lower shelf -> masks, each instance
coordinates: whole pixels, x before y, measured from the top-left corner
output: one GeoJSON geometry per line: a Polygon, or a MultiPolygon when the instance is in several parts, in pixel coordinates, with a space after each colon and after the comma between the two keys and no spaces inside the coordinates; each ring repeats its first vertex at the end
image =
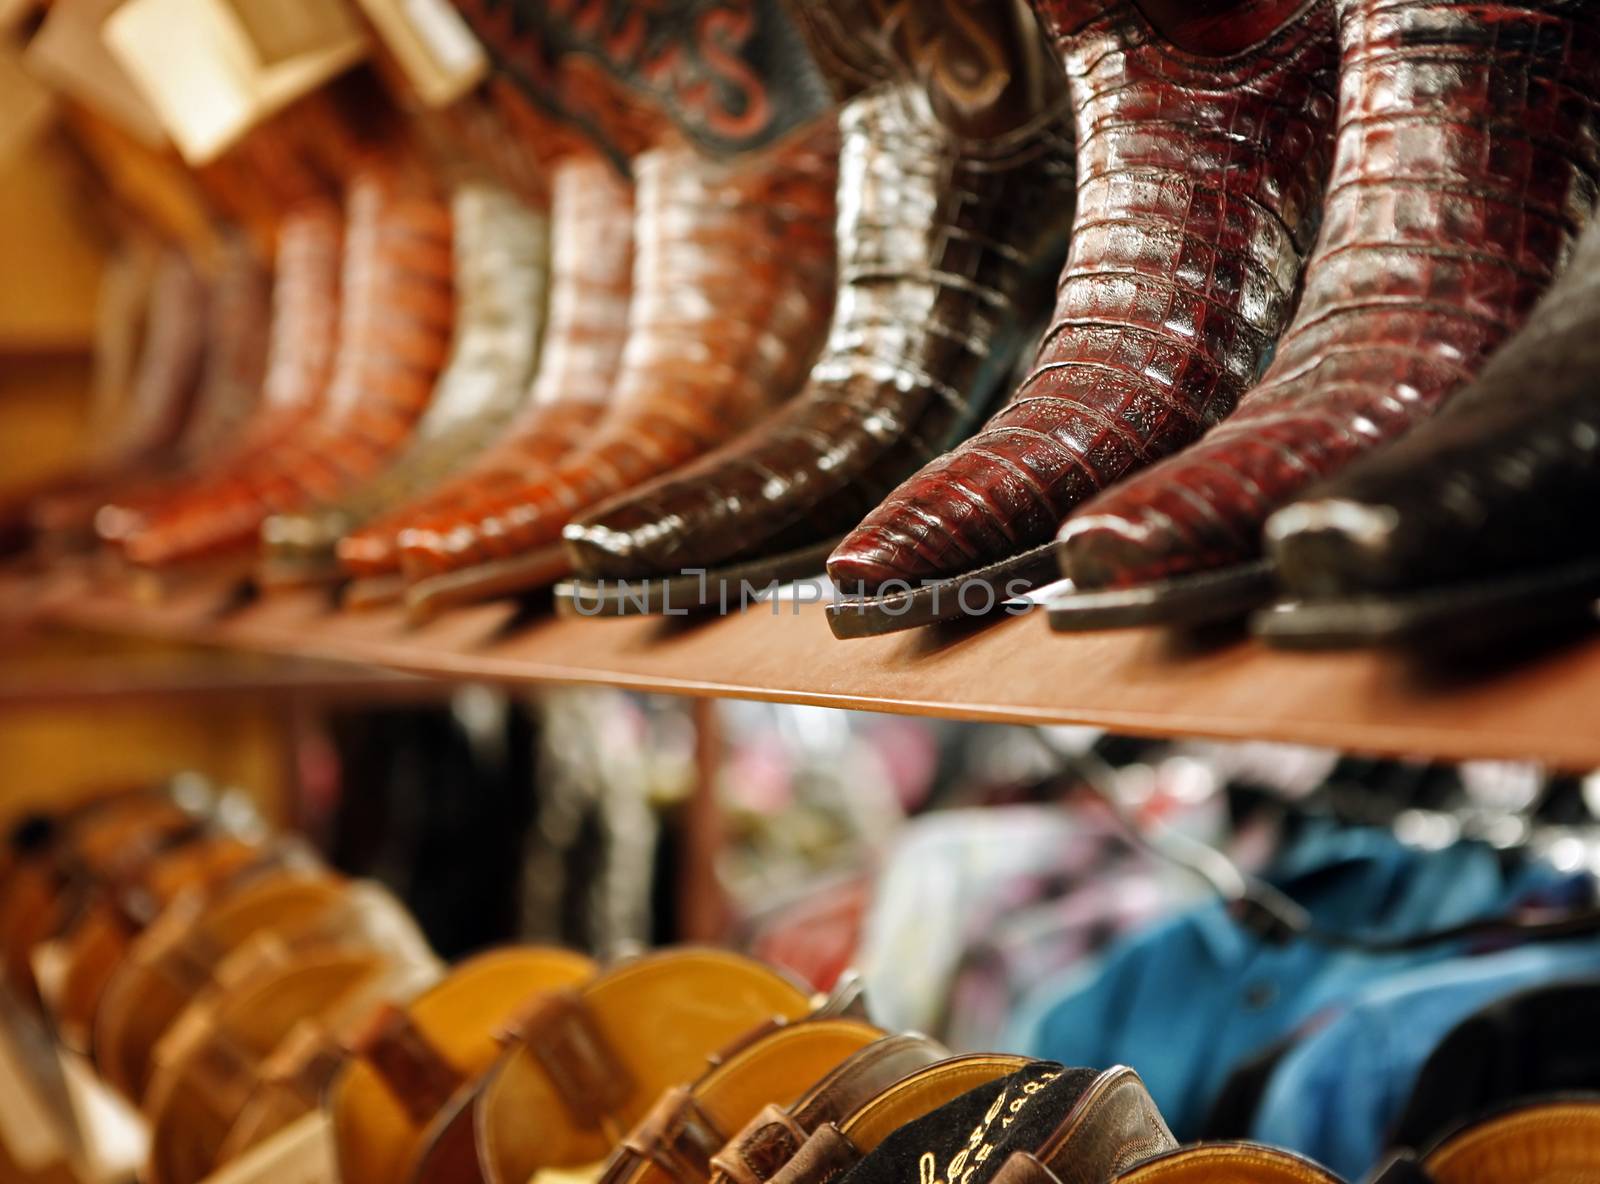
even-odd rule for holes
{"type": "Polygon", "coordinates": [[[103,581],[58,573],[50,578],[0,584],[0,603],[16,615],[60,625],[355,662],[440,677],[524,684],[606,685],[650,692],[756,699],[992,722],[1083,724],[1136,734],[1286,741],[1373,753],[1456,759],[1531,759],[1576,771],[1600,766],[1600,644],[1583,643],[1508,669],[1447,673],[1418,667],[1393,654],[1284,654],[1238,638],[1198,642],[1151,630],[1056,636],[1048,631],[1042,613],[845,643],[831,637],[820,605],[778,602],[725,618],[596,620],[524,615],[505,602],[452,613],[416,628],[397,609],[341,613],[314,592],[276,593],[224,612],[219,586],[202,584],[151,602],[105,590],[103,581]]]}

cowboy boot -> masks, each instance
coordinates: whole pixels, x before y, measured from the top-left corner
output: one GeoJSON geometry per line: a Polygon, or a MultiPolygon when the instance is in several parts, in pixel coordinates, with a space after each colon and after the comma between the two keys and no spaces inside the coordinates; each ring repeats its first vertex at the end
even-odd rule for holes
{"type": "Polygon", "coordinates": [[[531,472],[513,492],[466,508],[444,529],[408,529],[400,537],[411,608],[421,614],[448,603],[490,598],[545,586],[568,572],[559,536],[574,513],[694,458],[735,435],[798,389],[820,346],[832,300],[835,130],[830,121],[752,164],[712,163],[678,142],[649,150],[635,161],[637,203],[635,272],[629,331],[611,408],[584,447],[544,470],[531,472]]]}
{"type": "Polygon", "coordinates": [[[861,636],[986,609],[1050,577],[1054,529],[1068,510],[1132,470],[1186,445],[1228,413],[1254,378],[1292,308],[1301,263],[1313,240],[1335,117],[1333,13],[1328,1],[1209,5],[1199,14],[1180,4],[1145,0],[1035,0],[1061,56],[1077,121],[1077,203],[1071,244],[1051,328],[1041,344],[1034,370],[978,435],[909,478],[844,539],[827,566],[845,597],[830,606],[830,622],[838,636],[861,636]]]}
{"type": "Polygon", "coordinates": [[[1341,116],[1338,147],[1318,246],[1308,267],[1301,303],[1268,371],[1233,416],[1195,447],[1089,504],[1061,529],[1061,562],[1079,589],[1105,592],[1079,618],[1064,610],[1053,622],[1095,624],[1095,608],[1142,603],[1134,620],[1179,621],[1237,614],[1269,595],[1271,580],[1261,556],[1262,523],[1297,493],[1424,419],[1476,374],[1490,353],[1522,324],[1591,215],[1600,173],[1600,127],[1593,98],[1600,83],[1600,10],[1553,0],[1474,4],[1438,0],[1341,0],[1341,116]]]}
{"type": "Polygon", "coordinates": [[[359,169],[349,191],[338,353],[322,409],[315,422],[286,447],[259,454],[253,463],[220,475],[215,481],[185,491],[122,541],[124,554],[135,563],[157,567],[253,543],[266,516],[335,495],[378,470],[399,449],[426,408],[447,352],[454,314],[451,278],[451,231],[448,205],[427,185],[383,162],[359,169]]]}
{"type": "Polygon", "coordinates": [[[528,473],[555,463],[584,440],[605,411],[626,339],[633,256],[633,188],[593,152],[573,152],[553,166],[551,181],[549,310],[535,378],[520,411],[501,439],[460,475],[417,499],[379,515],[338,542],[337,553],[344,571],[356,579],[346,595],[352,604],[375,603],[402,591],[398,535],[407,528],[432,529],[460,508],[517,487],[528,473]]]}
{"type": "Polygon", "coordinates": [[[265,375],[256,409],[218,449],[194,460],[188,470],[174,477],[150,479],[120,491],[98,510],[94,524],[102,540],[119,544],[186,491],[245,467],[279,447],[312,421],[326,390],[336,351],[339,314],[340,255],[343,227],[336,209],[315,201],[286,213],[276,247],[265,375]]]}
{"type": "Polygon", "coordinates": [[[38,499],[29,510],[34,531],[53,538],[75,541],[94,538],[94,518],[100,507],[122,492],[163,479],[176,466],[180,471],[191,468],[216,452],[238,432],[258,402],[265,375],[271,280],[244,239],[236,234],[224,240],[223,251],[210,286],[202,323],[197,326],[203,332],[203,355],[199,385],[192,408],[174,445],[96,474],[87,481],[38,499]]]}
{"type": "Polygon", "coordinates": [[[1592,622],[1600,568],[1600,536],[1573,507],[1590,504],[1600,488],[1593,459],[1600,442],[1600,403],[1591,386],[1600,370],[1600,227],[1597,221],[1585,233],[1570,264],[1514,338],[1490,359],[1478,379],[1450,399],[1436,417],[1275,513],[1266,523],[1267,547],[1281,584],[1302,602],[1262,619],[1283,641],[1370,637],[1459,623],[1465,636],[1592,622]]]}
{"type": "MultiPolygon", "coordinates": [[[[826,345],[802,393],[751,433],[702,461],[590,513],[567,527],[564,538],[574,566],[584,576],[636,581],[695,568],[714,570],[699,594],[716,603],[719,573],[760,581],[819,573],[827,552],[891,487],[967,434],[1007,376],[1030,318],[1018,305],[1028,270],[1062,244],[1070,217],[1071,133],[1065,122],[1064,87],[1027,10],[1009,3],[946,12],[932,4],[913,5],[900,37],[873,66],[859,60],[873,41],[877,12],[834,0],[811,5],[810,28],[829,20],[830,34],[817,54],[845,87],[872,69],[883,79],[843,109],[838,241],[840,289],[826,345]],[[842,40],[854,41],[855,59],[844,63],[833,49],[842,40]]],[[[617,603],[630,601],[629,589],[616,589],[617,603]]]]}
{"type": "Polygon", "coordinates": [[[213,310],[211,286],[184,253],[168,247],[153,258],[142,258],[146,250],[131,244],[111,270],[102,292],[96,350],[96,406],[91,413],[92,453],[80,468],[26,490],[0,504],[0,536],[7,536],[8,549],[33,541],[57,551],[85,542],[94,514],[109,492],[130,480],[172,464],[191,421],[198,413],[204,393],[205,325],[213,310]]]}
{"type": "Polygon", "coordinates": [[[271,583],[326,579],[339,573],[335,547],[344,534],[412,492],[437,485],[498,435],[519,408],[536,362],[544,313],[547,245],[545,218],[496,185],[469,183],[458,187],[451,200],[455,253],[455,285],[458,292],[456,339],[437,388],[406,449],[376,477],[337,502],[304,513],[276,516],[263,523],[263,577],[271,583]]]}

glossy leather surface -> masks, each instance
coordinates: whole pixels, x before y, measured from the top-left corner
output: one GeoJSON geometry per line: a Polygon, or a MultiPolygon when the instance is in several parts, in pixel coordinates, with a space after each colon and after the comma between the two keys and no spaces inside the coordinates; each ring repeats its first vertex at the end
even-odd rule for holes
{"type": "Polygon", "coordinates": [[[447,364],[407,447],[375,477],[332,504],[302,514],[275,516],[263,524],[262,537],[269,557],[331,557],[336,544],[351,528],[448,477],[500,435],[522,403],[535,368],[543,329],[548,277],[548,227],[545,217],[499,186],[476,182],[462,185],[450,196],[456,297],[455,336],[447,364]]]}
{"type": "MultiPolygon", "coordinates": [[[[1043,56],[1032,16],[1008,1],[973,10],[969,25],[937,11],[916,48],[926,61],[897,46],[880,68],[894,79],[852,100],[842,111],[838,243],[840,288],[826,345],[801,395],[749,434],[681,472],[588,514],[565,531],[568,552],[580,574],[623,578],[669,573],[831,540],[857,523],[894,485],[965,435],[984,414],[1011,366],[1004,342],[1020,351],[1017,304],[1028,268],[1064,240],[1071,212],[1071,134],[1057,70],[1043,56]],[[944,57],[978,56],[974,44],[998,56],[974,90],[987,91],[985,102],[960,104],[938,72],[944,57]]],[[[811,21],[845,22],[858,5],[809,4],[811,21]]],[[[857,30],[858,45],[872,44],[867,31],[857,30]]]]}
{"type": "Polygon", "coordinates": [[[346,571],[358,576],[377,576],[400,570],[398,534],[406,528],[432,529],[450,523],[452,511],[517,487],[528,473],[553,465],[585,439],[609,402],[626,338],[633,263],[633,188],[593,152],[569,154],[553,165],[551,181],[549,309],[536,376],[521,411],[505,429],[503,437],[459,475],[417,499],[381,514],[340,541],[337,554],[346,571]]]}
{"type": "Polygon", "coordinates": [[[1195,448],[1098,499],[1063,528],[1063,565],[1080,587],[1124,587],[1257,558],[1265,517],[1303,489],[1421,421],[1478,372],[1489,354],[1523,322],[1590,216],[1600,162],[1594,99],[1600,83],[1600,10],[1557,2],[1470,4],[1423,0],[1342,0],[1341,132],[1323,225],[1295,321],[1280,343],[1270,369],[1232,417],[1195,448]]]}
{"type": "MultiPolygon", "coordinates": [[[[369,1033],[375,1016],[404,1015],[404,1006],[437,984],[446,973],[444,965],[427,953],[419,958],[392,957],[388,966],[341,999],[314,1022],[303,1020],[280,1042],[263,1065],[250,1096],[216,1155],[218,1165],[232,1162],[322,1106],[328,1092],[353,1054],[352,1049],[369,1033]]],[[[409,1053],[402,1040],[396,1046],[383,1042],[361,1051],[382,1058],[394,1047],[409,1053]]],[[[442,1079],[431,1086],[442,1099],[453,1080],[442,1079]]],[[[404,1081],[427,1089],[425,1081],[405,1076],[404,1081]]]]}
{"type": "Polygon", "coordinates": [[[1304,596],[1410,590],[1434,583],[1504,577],[1523,570],[1600,557],[1600,535],[1588,514],[1573,513],[1600,493],[1600,405],[1593,388],[1600,367],[1600,222],[1585,233],[1570,264],[1516,336],[1490,359],[1479,378],[1449,400],[1439,414],[1397,442],[1360,461],[1268,519],[1268,547],[1285,587],[1304,596]]]}
{"type": "Polygon", "coordinates": [[[1228,414],[1253,379],[1292,307],[1300,265],[1314,235],[1335,116],[1332,11],[1325,1],[1306,6],[1274,36],[1242,55],[1217,59],[1194,57],[1170,45],[1126,0],[1040,0],[1036,5],[1065,62],[1077,122],[1078,188],[1073,236],[1052,322],[1032,372],[978,435],[903,483],[847,537],[829,560],[829,573],[846,592],[874,592],[887,581],[944,577],[984,566],[1049,542],[1063,514],[1121,476],[1187,444],[1228,414]]]}
{"type": "Polygon", "coordinates": [[[428,405],[448,350],[454,315],[449,208],[442,198],[413,180],[379,164],[356,178],[348,194],[338,353],[323,405],[313,425],[290,436],[284,443],[174,499],[122,542],[125,555],[138,564],[161,565],[250,544],[269,513],[295,509],[314,499],[333,497],[379,470],[405,442],[428,405]]]}
{"type": "Polygon", "coordinates": [[[488,1069],[500,1051],[498,1037],[512,1018],[543,992],[577,986],[597,969],[589,959],[567,951],[527,948],[495,951],[467,961],[405,1008],[406,1024],[391,1027],[372,1041],[357,1042],[355,1055],[336,1079],[328,1098],[339,1177],[343,1184],[401,1184],[419,1153],[427,1123],[441,1107],[422,1097],[405,1072],[395,1068],[412,1058],[437,1062],[425,1075],[437,1081],[447,1075],[467,1084],[488,1069]],[[408,1055],[386,1054],[381,1043],[405,1041],[408,1055]]]}
{"type": "Polygon", "coordinates": [[[121,491],[97,514],[96,527],[102,538],[115,543],[127,538],[184,492],[258,460],[310,425],[325,396],[336,353],[340,303],[340,269],[343,221],[337,209],[320,201],[297,207],[283,217],[276,251],[266,372],[256,410],[219,451],[195,462],[193,470],[173,479],[155,479],[121,491]]]}
{"type": "Polygon", "coordinates": [[[797,391],[822,342],[833,296],[836,130],[830,121],[795,143],[738,166],[709,163],[682,145],[652,149],[636,160],[637,202],[635,279],[628,334],[611,408],[581,449],[543,470],[530,472],[518,490],[465,508],[446,529],[409,529],[401,538],[404,568],[413,577],[456,569],[557,544],[563,527],[576,513],[615,493],[665,472],[723,443],[797,391]]]}

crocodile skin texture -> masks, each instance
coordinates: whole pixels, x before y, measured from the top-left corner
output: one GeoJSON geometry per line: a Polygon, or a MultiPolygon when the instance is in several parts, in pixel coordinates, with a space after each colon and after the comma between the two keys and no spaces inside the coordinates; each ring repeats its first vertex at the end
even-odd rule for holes
{"type": "Polygon", "coordinates": [[[96,527],[103,538],[115,544],[130,536],[150,518],[184,494],[270,453],[309,424],[324,399],[336,352],[339,310],[342,221],[335,209],[319,202],[293,209],[283,220],[276,252],[266,371],[257,408],[224,446],[175,479],[140,483],[123,491],[97,514],[96,527]]]}
{"type": "Polygon", "coordinates": [[[443,198],[410,186],[380,166],[358,176],[348,195],[338,353],[323,407],[315,423],[272,450],[173,501],[122,543],[125,553],[133,562],[157,566],[226,550],[254,541],[263,520],[271,513],[292,510],[316,498],[330,498],[376,472],[404,444],[430,400],[449,347],[454,312],[450,213],[443,198]]]}
{"type": "Polygon", "coordinates": [[[1123,587],[1251,560],[1261,553],[1261,526],[1272,511],[1312,483],[1420,421],[1477,372],[1487,355],[1523,322],[1590,214],[1600,162],[1593,98],[1600,83],[1600,9],[1563,0],[1468,4],[1423,0],[1342,0],[1340,130],[1321,236],[1308,270],[1301,304],[1268,372],[1231,419],[1194,448],[1099,498],[1063,527],[1062,564],[1080,587],[1123,587]]]}
{"type": "Polygon", "coordinates": [[[1078,188],[1071,250],[1059,284],[1055,315],[1031,373],[978,435],[903,483],[847,537],[829,560],[829,573],[845,591],[876,591],[888,581],[934,579],[976,569],[1046,544],[1068,510],[1131,471],[1188,444],[1229,413],[1252,381],[1291,311],[1302,261],[1311,244],[1332,146],[1336,49],[1331,6],[1322,0],[1300,9],[1271,36],[1242,54],[1210,58],[1186,53],[1159,37],[1130,0],[1036,0],[1066,67],[1077,122],[1078,188]]]}
{"type": "Polygon", "coordinates": [[[1491,358],[1479,378],[1448,401],[1438,415],[1395,443],[1363,459],[1267,520],[1268,545],[1284,584],[1305,595],[1369,592],[1507,575],[1518,569],[1600,557],[1600,529],[1572,508],[1591,504],[1600,489],[1600,402],[1593,385],[1600,368],[1600,223],[1592,223],[1567,269],[1535,309],[1525,327],[1491,358]]]}
{"type": "Polygon", "coordinates": [[[465,509],[448,529],[406,531],[401,538],[404,567],[413,576],[453,570],[554,544],[572,515],[605,498],[678,466],[729,439],[799,388],[824,338],[833,296],[837,131],[831,120],[790,145],[739,167],[710,163],[681,145],[651,149],[634,164],[638,191],[635,278],[630,327],[611,410],[584,447],[544,471],[534,472],[512,493],[465,509]]]}
{"type": "Polygon", "coordinates": [[[268,554],[286,558],[332,556],[335,545],[350,529],[405,498],[432,487],[466,463],[505,428],[522,403],[537,361],[546,300],[547,219],[498,186],[471,182],[460,187],[451,199],[457,301],[455,342],[435,392],[406,449],[376,477],[337,502],[306,513],[269,518],[261,534],[268,554]]]}
{"type": "Polygon", "coordinates": [[[550,220],[551,266],[549,308],[537,373],[522,409],[498,441],[460,475],[413,501],[386,512],[338,542],[340,564],[353,575],[371,577],[400,571],[398,536],[405,528],[434,529],[449,522],[453,512],[519,486],[528,473],[555,464],[587,438],[609,403],[627,335],[628,308],[632,285],[634,207],[632,186],[619,178],[610,165],[592,154],[565,157],[553,167],[550,220]]]}
{"type": "MultiPolygon", "coordinates": [[[[873,88],[843,109],[838,228],[840,289],[826,346],[802,394],[749,435],[680,472],[566,527],[567,550],[580,574],[643,577],[837,539],[899,482],[972,430],[1006,376],[1011,359],[997,343],[1011,334],[1013,351],[1020,348],[1018,299],[1028,265],[1064,238],[1071,209],[1071,135],[1044,71],[1028,69],[1020,52],[1004,85],[1028,98],[1008,104],[1015,123],[1007,134],[977,138],[941,120],[926,84],[910,81],[873,88]]],[[[1034,31],[1031,17],[1023,10],[1021,36],[1034,31]]]]}

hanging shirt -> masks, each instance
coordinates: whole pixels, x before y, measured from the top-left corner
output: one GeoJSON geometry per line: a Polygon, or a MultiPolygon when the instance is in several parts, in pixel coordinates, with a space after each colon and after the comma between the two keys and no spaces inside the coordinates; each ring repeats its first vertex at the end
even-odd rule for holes
{"type": "Polygon", "coordinates": [[[1346,1011],[1298,1044],[1278,1065],[1265,1092],[1252,1134],[1256,1139],[1302,1152],[1351,1180],[1364,1176],[1387,1147],[1388,1137],[1428,1056],[1457,1024],[1490,1003],[1529,986],[1600,971],[1600,940],[1592,937],[1454,959],[1435,966],[1416,969],[1370,988],[1346,1011]]]}
{"type": "MultiPolygon", "coordinates": [[[[1240,926],[1218,902],[1186,913],[1112,947],[1095,979],[1068,993],[1032,997],[1021,1009],[1008,1041],[1011,1049],[1081,1067],[1129,1064],[1139,1072],[1180,1140],[1197,1136],[1213,1101],[1234,1066],[1300,1027],[1318,1013],[1403,970],[1459,956],[1460,946],[1444,943],[1417,950],[1379,954],[1321,946],[1302,939],[1276,943],[1240,926]]],[[[1268,879],[1307,909],[1320,929],[1390,940],[1501,913],[1521,898],[1568,879],[1539,863],[1508,864],[1497,851],[1481,844],[1461,843],[1436,852],[1405,847],[1387,830],[1314,825],[1283,856],[1268,879]]]]}

